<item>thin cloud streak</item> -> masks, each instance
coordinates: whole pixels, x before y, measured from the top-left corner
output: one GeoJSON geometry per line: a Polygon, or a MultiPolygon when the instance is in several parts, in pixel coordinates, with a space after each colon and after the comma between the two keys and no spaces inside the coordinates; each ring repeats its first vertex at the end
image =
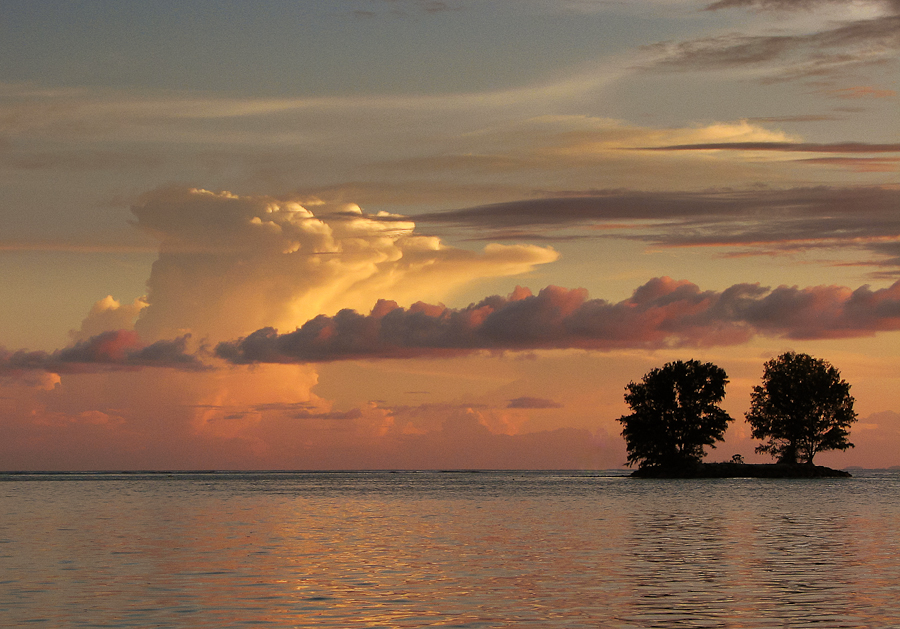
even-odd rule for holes
{"type": "Polygon", "coordinates": [[[527,396],[524,396],[509,400],[506,408],[514,409],[552,409],[563,408],[563,404],[547,399],[527,396]]]}
{"type": "Polygon", "coordinates": [[[720,143],[706,143],[648,147],[639,150],[666,151],[718,150],[772,151],[793,152],[838,153],[893,153],[900,152],[900,143],[886,144],[877,144],[856,142],[834,143],[802,143],[780,142],[724,142],[720,143]]]}
{"type": "MultiPolygon", "coordinates": [[[[880,242],[900,238],[900,188],[888,186],[830,187],[821,186],[811,188],[701,191],[695,192],[622,190],[571,192],[569,196],[523,200],[414,216],[417,223],[452,224],[479,231],[484,238],[496,233],[512,232],[524,239],[529,231],[538,228],[546,239],[548,229],[592,231],[595,237],[626,238],[662,246],[684,247],[699,246],[717,246],[742,249],[743,253],[770,254],[774,249],[795,250],[828,247],[858,248],[877,256],[881,255],[880,242]]],[[[848,164],[844,159],[839,165],[863,168],[887,168],[890,162],[848,164]]],[[[870,264],[879,265],[882,261],[875,259],[870,264]]]]}
{"type": "MultiPolygon", "coordinates": [[[[818,77],[834,77],[851,70],[893,63],[900,48],[900,3],[895,0],[874,3],[882,8],[883,15],[869,19],[851,19],[835,26],[812,32],[792,34],[754,34],[730,33],[676,42],[668,41],[646,46],[643,50],[656,58],[640,67],[647,71],[702,71],[749,68],[764,69],[758,77],[763,83],[818,77]]],[[[706,10],[713,11],[732,8],[750,8],[762,11],[812,11],[817,8],[831,6],[839,8],[848,3],[837,0],[724,0],[707,5],[706,10]]]]}
{"type": "MultiPolygon", "coordinates": [[[[719,0],[704,8],[708,11],[735,8],[752,8],[764,11],[809,11],[823,6],[848,4],[847,0],[719,0]]],[[[900,12],[900,0],[871,0],[871,4],[880,5],[894,12],[900,12]]]]}
{"type": "Polygon", "coordinates": [[[0,241],[0,252],[50,252],[91,254],[100,253],[143,254],[158,253],[158,246],[152,245],[100,243],[96,244],[74,243],[59,241],[0,241]]]}

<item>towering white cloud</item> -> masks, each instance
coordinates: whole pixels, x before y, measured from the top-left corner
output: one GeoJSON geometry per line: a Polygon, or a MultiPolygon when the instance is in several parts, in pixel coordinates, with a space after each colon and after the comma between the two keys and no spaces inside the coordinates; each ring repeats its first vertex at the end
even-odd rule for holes
{"type": "Polygon", "coordinates": [[[143,310],[135,327],[146,341],[192,333],[213,340],[227,340],[267,326],[290,330],[317,315],[347,308],[361,309],[386,296],[402,303],[424,298],[445,299],[454,288],[480,278],[519,274],[558,258],[554,249],[528,245],[488,245],[479,253],[446,246],[438,238],[415,234],[413,222],[401,220],[386,221],[384,215],[369,217],[356,205],[301,204],[297,200],[242,196],[183,188],[154,191],[132,209],[139,227],[154,233],[160,239],[160,253],[148,281],[147,308],[143,310]]]}
{"type": "Polygon", "coordinates": [[[132,328],[141,310],[147,306],[146,302],[139,298],[134,300],[131,304],[122,304],[110,295],[95,303],[82,323],[79,330],[71,330],[70,335],[76,342],[85,341],[106,331],[132,328]]]}

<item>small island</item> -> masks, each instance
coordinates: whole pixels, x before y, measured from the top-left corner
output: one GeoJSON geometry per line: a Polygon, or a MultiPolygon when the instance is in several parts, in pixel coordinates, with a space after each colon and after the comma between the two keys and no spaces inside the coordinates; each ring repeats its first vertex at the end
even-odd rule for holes
{"type": "Polygon", "coordinates": [[[649,372],[640,383],[631,382],[626,387],[625,400],[632,410],[631,414],[619,418],[628,453],[627,465],[638,465],[630,477],[657,479],[686,478],[843,478],[852,476],[849,472],[816,465],[812,461],[818,451],[850,449],[849,427],[856,419],[849,385],[831,364],[808,355],[788,352],[765,363],[762,385],[753,388],[750,410],[745,414],[754,438],[764,440],[755,452],[771,454],[777,462],[769,464],[747,464],[739,454],[726,462],[704,463],[705,448],[723,440],[726,427],[734,419],[720,406],[728,380],[725,371],[711,363],[674,361],[649,372]]]}
{"type": "Polygon", "coordinates": [[[767,464],[754,464],[726,462],[700,463],[689,465],[671,467],[665,466],[648,466],[639,468],[629,475],[634,478],[663,479],[682,478],[839,478],[852,476],[849,472],[818,465],[777,463],[767,464]]]}

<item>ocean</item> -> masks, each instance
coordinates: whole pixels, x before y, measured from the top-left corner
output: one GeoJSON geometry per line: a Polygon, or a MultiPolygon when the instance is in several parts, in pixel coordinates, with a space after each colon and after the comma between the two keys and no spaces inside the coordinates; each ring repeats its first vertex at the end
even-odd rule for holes
{"type": "Polygon", "coordinates": [[[0,627],[216,627],[540,627],[544,628],[619,627],[849,628],[900,627],[900,471],[855,471],[850,479],[741,479],[641,480],[625,478],[622,472],[292,472],[0,474],[0,627]]]}

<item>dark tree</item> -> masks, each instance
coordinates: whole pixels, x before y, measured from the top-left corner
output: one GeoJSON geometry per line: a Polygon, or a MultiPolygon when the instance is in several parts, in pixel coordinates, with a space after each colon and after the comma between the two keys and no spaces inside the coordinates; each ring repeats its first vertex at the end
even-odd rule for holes
{"type": "Polygon", "coordinates": [[[848,441],[850,423],[856,422],[856,414],[853,409],[854,398],[850,395],[850,385],[842,379],[838,370],[826,361],[804,354],[788,352],[765,363],[761,386],[754,386],[751,399],[751,408],[745,415],[752,428],[752,437],[766,441],[756,448],[757,452],[770,454],[780,462],[794,464],[800,460],[812,464],[816,453],[826,450],[845,450],[855,446],[848,441]]]}
{"type": "Polygon", "coordinates": [[[646,374],[640,383],[631,382],[626,387],[625,400],[634,412],[617,420],[625,426],[622,432],[628,451],[628,465],[638,464],[639,468],[658,466],[677,467],[701,462],[704,455],[704,446],[714,446],[714,441],[721,441],[731,417],[718,406],[725,394],[725,386],[728,382],[726,372],[716,365],[692,360],[687,362],[678,361],[669,363],[646,374]]]}

